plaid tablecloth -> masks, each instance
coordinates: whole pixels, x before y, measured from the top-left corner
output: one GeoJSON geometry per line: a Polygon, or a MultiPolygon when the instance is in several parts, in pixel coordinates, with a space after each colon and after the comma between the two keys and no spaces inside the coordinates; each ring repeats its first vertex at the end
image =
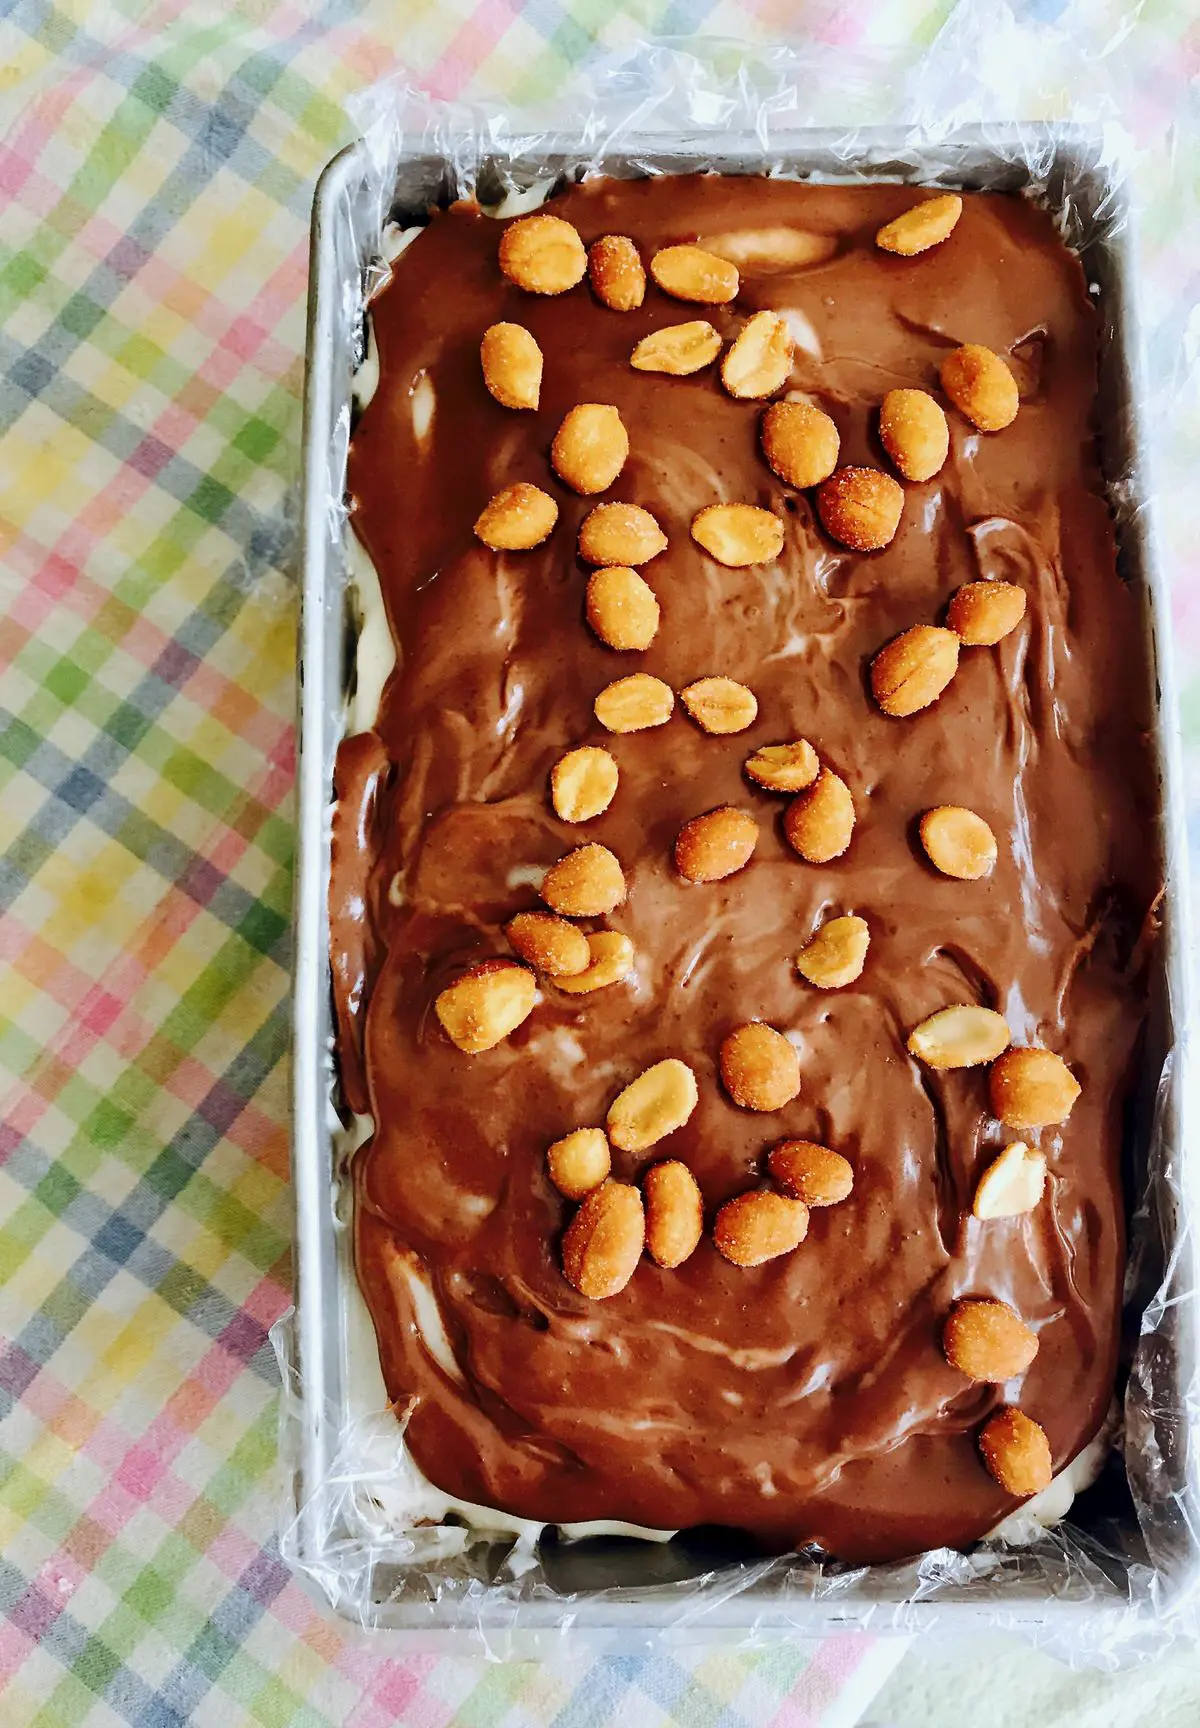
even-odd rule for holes
{"type": "MultiPolygon", "coordinates": [[[[573,1647],[543,1666],[399,1655],[332,1620],[291,1581],[274,1547],[276,1372],[266,1332],[289,1302],[286,1081],[295,597],[287,498],[297,459],[308,213],[316,173],[349,133],[344,96],[399,64],[443,96],[470,90],[520,100],[560,85],[597,41],[698,30],[764,39],[786,28],[840,44],[918,42],[932,37],[949,6],[912,0],[802,8],[781,0],[647,0],[623,10],[594,0],[332,0],[316,5],[258,0],[9,0],[0,10],[0,879],[5,976],[0,1001],[0,1718],[7,1728],[194,1724],[356,1728],[394,1722],[440,1724],[851,1724],[886,1672],[895,1650],[867,1636],[760,1652],[596,1659],[573,1647]]],[[[1151,132],[1200,58],[1190,0],[1165,0],[1127,41],[1138,113],[1151,132]]],[[[1198,737],[1200,589],[1180,594],[1189,732],[1198,737]]],[[[1195,268],[1195,237],[1169,235],[1163,250],[1171,283],[1195,268]]],[[[1097,43],[1119,30],[1119,11],[1088,7],[1097,43]]],[[[1031,15],[1056,17],[1059,0],[1032,0],[1031,15]]]]}

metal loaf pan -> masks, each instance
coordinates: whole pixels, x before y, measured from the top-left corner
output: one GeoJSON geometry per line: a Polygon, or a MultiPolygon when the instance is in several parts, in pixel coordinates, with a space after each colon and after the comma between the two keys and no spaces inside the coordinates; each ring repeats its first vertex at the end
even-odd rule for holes
{"type": "MultiPolygon", "coordinates": [[[[1193,1303],[1166,1301],[1129,1442],[1127,1468],[1141,1489],[1143,1526],[1123,1485],[1071,1526],[1070,1538],[1010,1552],[1001,1563],[941,1553],[910,1565],[824,1573],[804,1562],[670,1562],[670,1546],[623,1544],[620,1556],[561,1558],[559,1584],[573,1602],[524,1578],[439,1585],[436,1565],[405,1566],[402,1542],[389,1549],[354,1529],[354,1483],[348,1480],[347,1304],[354,1275],[347,1242],[345,1185],[338,1147],[327,919],[332,758],[344,728],[353,628],[346,600],[344,478],[352,415],[352,371],[363,340],[364,293],[381,219],[414,220],[455,191],[451,163],[422,146],[400,161],[391,208],[381,207],[361,141],[332,160],[317,186],[312,233],[305,414],[293,1085],[293,1172],[296,1194],[296,1307],[288,1368],[289,1558],[343,1614],[367,1624],[440,1632],[555,1634],[564,1622],[623,1639],[688,1631],[705,1638],[862,1625],[914,1628],[997,1619],[1102,1644],[1104,1622],[1128,1626],[1131,1605],[1160,1620],[1200,1582],[1200,1524],[1195,1513],[1198,1467],[1187,1398],[1199,1372],[1193,1303]]],[[[1008,125],[970,130],[923,148],[907,132],[863,131],[848,161],[845,138],[808,129],[773,133],[768,161],[753,135],[621,136],[608,156],[568,134],[542,140],[541,154],[493,162],[497,187],[574,174],[581,158],[614,175],[711,169],[732,174],[770,171],[801,179],[907,182],[1017,192],[1030,187],[1059,217],[1065,238],[1080,254],[1102,317],[1100,452],[1117,524],[1122,575],[1145,597],[1146,649],[1155,675],[1163,849],[1172,873],[1146,1087],[1129,1148],[1130,1209],[1136,1212],[1127,1328],[1133,1338],[1166,1266],[1177,1295],[1197,1286],[1189,1193],[1199,1188],[1200,1147],[1185,1144],[1187,948],[1178,721],[1170,670],[1168,598],[1154,552],[1143,439],[1131,213],[1092,136],[1076,129],[1008,125]]]]}

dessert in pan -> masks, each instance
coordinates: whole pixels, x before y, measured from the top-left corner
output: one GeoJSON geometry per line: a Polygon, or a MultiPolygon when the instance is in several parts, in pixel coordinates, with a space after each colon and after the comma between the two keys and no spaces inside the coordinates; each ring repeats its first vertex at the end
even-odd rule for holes
{"type": "Polygon", "coordinates": [[[398,658],[372,730],[344,741],[337,765],[330,920],[343,1092],[375,1127],[355,1161],[357,1267],[414,1461],[447,1495],[550,1524],[619,1519],[658,1530],[721,1524],[774,1551],[808,1548],[856,1562],[972,1543],[1077,1456],[1099,1429],[1114,1389],[1124,1253],[1120,1155],[1146,1009],[1160,870],[1139,605],[1119,576],[1096,452],[1097,321],[1080,268],[1042,211],[1018,197],[695,176],[580,183],[532,215],[499,224],[467,202],[433,214],[371,306],[380,380],[350,442],[352,522],[378,577],[398,658]]]}

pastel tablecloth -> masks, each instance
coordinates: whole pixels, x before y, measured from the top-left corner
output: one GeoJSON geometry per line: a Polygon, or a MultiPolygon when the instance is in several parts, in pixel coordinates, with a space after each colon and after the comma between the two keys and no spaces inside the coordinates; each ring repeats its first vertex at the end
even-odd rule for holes
{"type": "MultiPolygon", "coordinates": [[[[543,1666],[397,1654],[330,1619],[290,1578],[274,1545],[277,1376],[266,1330],[289,1303],[287,1043],[295,592],[287,501],[298,449],[308,217],[315,175],[349,133],[344,96],[399,64],[442,96],[474,91],[520,100],[561,85],[594,45],[642,33],[809,34],[831,43],[915,44],[932,38],[950,5],[798,6],[783,0],[646,0],[625,10],[594,0],[414,0],[393,4],[195,0],[9,0],[0,10],[0,756],[4,986],[0,996],[0,1713],[5,1728],[196,1724],[366,1728],[376,1724],[754,1724],[853,1723],[893,1657],[869,1636],[754,1652],[595,1658],[574,1647],[543,1666]]],[[[1200,62],[1200,37],[1187,0],[1144,8],[1125,53],[1149,130],[1200,62]]],[[[1182,591],[1178,613],[1186,651],[1200,643],[1196,595],[1182,591]]],[[[1087,7],[1098,42],[1114,34],[1117,10],[1087,7]]],[[[1173,281],[1196,264],[1183,239],[1171,241],[1173,281]]],[[[1193,735],[1200,685],[1192,676],[1184,698],[1193,735]]],[[[1030,15],[1056,18],[1060,0],[1033,0],[1030,15]]]]}

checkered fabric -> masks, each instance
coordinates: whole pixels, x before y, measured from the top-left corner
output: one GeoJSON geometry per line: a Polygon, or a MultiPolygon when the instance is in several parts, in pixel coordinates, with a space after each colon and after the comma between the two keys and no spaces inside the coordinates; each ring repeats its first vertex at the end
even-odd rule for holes
{"type": "MultiPolygon", "coordinates": [[[[292,808],[295,600],[289,494],[297,463],[309,210],[316,173],[349,134],[344,97],[400,64],[439,95],[484,94],[520,101],[561,86],[597,43],[702,30],[756,40],[803,28],[831,43],[927,41],[951,8],[944,1],[799,6],[788,0],[391,0],[185,0],[8,0],[0,10],[0,879],[4,972],[0,1022],[0,1716],[7,1728],[264,1724],[264,1728],[633,1723],[849,1725],[885,1675],[895,1650],[862,1635],[766,1651],[596,1658],[575,1646],[543,1665],[406,1654],[336,1623],[289,1578],[274,1545],[277,1375],[266,1331],[289,1303],[286,1049],[292,808]]],[[[1159,115],[1200,59],[1189,0],[1164,0],[1127,43],[1146,116],[1159,115]]],[[[1193,237],[1171,234],[1172,283],[1195,266],[1193,237]]],[[[1196,598],[1179,604],[1185,648],[1200,636],[1196,598]]],[[[1037,0],[1032,15],[1056,17],[1063,5],[1037,0]]],[[[1186,692],[1195,731],[1200,683],[1186,692]]]]}

